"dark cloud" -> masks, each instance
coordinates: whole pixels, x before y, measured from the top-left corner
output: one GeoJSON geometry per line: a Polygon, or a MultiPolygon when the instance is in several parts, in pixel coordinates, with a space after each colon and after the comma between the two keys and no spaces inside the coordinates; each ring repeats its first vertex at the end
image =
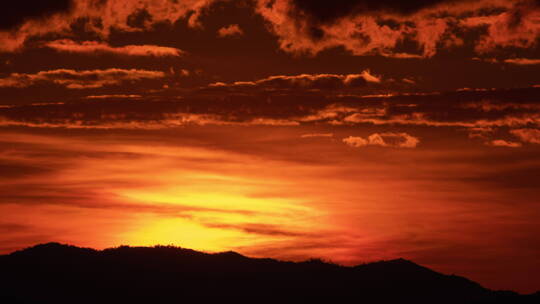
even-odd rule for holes
{"type": "Polygon", "coordinates": [[[514,48],[524,50],[537,46],[538,26],[535,20],[538,8],[532,1],[490,0],[473,1],[463,0],[371,1],[366,0],[340,1],[276,0],[277,1],[260,0],[259,11],[268,20],[272,30],[279,38],[280,47],[290,53],[317,55],[323,51],[337,47],[341,47],[355,55],[367,56],[376,54],[391,58],[429,58],[456,48],[469,52],[472,45],[476,54],[497,53],[501,49],[514,48]],[[411,47],[403,47],[405,42],[411,47]]]}
{"type": "Polygon", "coordinates": [[[152,21],[152,15],[145,9],[140,9],[138,10],[127,17],[127,25],[132,26],[130,27],[144,29],[147,25],[149,23],[152,21]]]}
{"type": "Polygon", "coordinates": [[[11,179],[16,177],[33,176],[50,172],[52,170],[45,168],[26,164],[22,163],[4,161],[0,159],[0,172],[2,172],[0,179],[11,179]]]}
{"type": "Polygon", "coordinates": [[[294,231],[290,231],[278,226],[272,225],[252,223],[240,224],[233,224],[211,223],[206,223],[205,226],[212,228],[232,229],[239,230],[246,232],[246,233],[263,235],[283,237],[314,237],[314,234],[303,233],[294,231]]]}
{"type": "Polygon", "coordinates": [[[28,230],[30,228],[29,226],[16,223],[0,223],[0,232],[3,233],[11,233],[28,230]]]}
{"type": "Polygon", "coordinates": [[[189,16],[189,25],[193,27],[199,26],[198,19],[201,10],[211,4],[214,0],[152,1],[154,0],[124,1],[80,0],[75,1],[60,0],[56,1],[22,1],[22,4],[15,4],[15,10],[4,10],[5,15],[14,14],[8,21],[4,21],[3,29],[15,29],[18,24],[22,26],[8,35],[0,31],[0,51],[12,52],[23,47],[28,40],[45,36],[49,34],[62,36],[68,34],[65,38],[76,35],[72,26],[79,24],[79,30],[81,20],[87,20],[84,32],[95,34],[102,38],[109,38],[113,31],[129,32],[149,29],[155,23],[172,23],[189,16]],[[66,14],[57,15],[62,12],[66,14]]]}
{"type": "MultiPolygon", "coordinates": [[[[516,158],[517,159],[508,159],[507,162],[512,163],[512,168],[500,168],[496,171],[485,173],[487,174],[462,179],[466,182],[488,185],[488,187],[514,189],[514,190],[518,189],[523,191],[527,190],[538,189],[540,186],[540,166],[537,164],[524,164],[516,158]]],[[[533,200],[528,203],[530,204],[538,204],[538,201],[533,200]]]]}
{"type": "Polygon", "coordinates": [[[34,0],[20,0],[18,1],[9,1],[9,3],[4,3],[3,7],[0,11],[0,30],[12,29],[21,24],[28,19],[43,18],[55,13],[64,12],[69,11],[72,6],[72,0],[54,0],[50,1],[34,0]]]}
{"type": "Polygon", "coordinates": [[[410,1],[394,0],[336,0],[332,1],[320,0],[293,0],[294,10],[292,13],[306,16],[312,18],[312,20],[318,23],[326,23],[334,21],[342,17],[379,11],[384,11],[402,14],[410,14],[424,8],[445,2],[456,2],[464,0],[414,0],[410,1]]]}

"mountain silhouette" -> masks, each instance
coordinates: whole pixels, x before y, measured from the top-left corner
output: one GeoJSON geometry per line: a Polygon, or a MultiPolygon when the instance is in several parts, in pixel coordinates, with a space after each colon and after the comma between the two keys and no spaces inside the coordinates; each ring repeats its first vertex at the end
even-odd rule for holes
{"type": "Polygon", "coordinates": [[[9,254],[0,256],[0,303],[210,303],[533,303],[540,303],[540,294],[522,295],[508,291],[491,291],[463,277],[441,274],[404,259],[377,262],[351,267],[346,267],[315,260],[300,262],[285,262],[272,259],[261,259],[249,258],[234,252],[210,254],[171,246],[141,247],[122,246],[101,251],[49,242],[9,254]]]}

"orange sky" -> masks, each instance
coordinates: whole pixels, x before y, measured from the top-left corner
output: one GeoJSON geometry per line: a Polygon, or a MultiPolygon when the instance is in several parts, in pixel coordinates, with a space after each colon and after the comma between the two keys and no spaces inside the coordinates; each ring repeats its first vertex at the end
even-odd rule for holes
{"type": "Polygon", "coordinates": [[[490,288],[532,292],[540,289],[540,199],[540,79],[540,7],[538,1],[481,0],[477,1],[331,1],[280,0],[80,1],[61,0],[54,4],[29,5],[24,1],[0,12],[0,128],[0,254],[50,240],[95,248],[128,245],[171,244],[206,251],[234,250],[252,256],[299,260],[316,257],[347,265],[403,257],[442,272],[463,275],[490,288]]]}

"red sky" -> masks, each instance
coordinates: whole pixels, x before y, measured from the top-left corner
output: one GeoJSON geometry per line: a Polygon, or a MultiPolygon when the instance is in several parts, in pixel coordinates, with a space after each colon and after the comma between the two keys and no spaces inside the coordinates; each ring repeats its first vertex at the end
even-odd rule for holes
{"type": "Polygon", "coordinates": [[[23,0],[0,9],[0,253],[6,253],[41,242],[56,241],[98,248],[114,246],[168,244],[209,251],[235,250],[247,255],[295,260],[317,257],[347,265],[383,259],[406,258],[439,271],[466,276],[490,288],[532,292],[540,289],[540,155],[540,1],[532,0],[344,1],[270,0],[138,0],[59,0],[54,4],[23,0]]]}

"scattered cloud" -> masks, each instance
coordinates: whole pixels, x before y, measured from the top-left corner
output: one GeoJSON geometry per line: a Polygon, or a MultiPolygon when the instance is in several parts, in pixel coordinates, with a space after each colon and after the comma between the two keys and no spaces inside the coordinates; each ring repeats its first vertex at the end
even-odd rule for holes
{"type": "Polygon", "coordinates": [[[379,55],[387,57],[404,58],[433,57],[441,49],[449,49],[464,45],[465,41],[477,41],[476,52],[481,53],[492,52],[504,47],[527,48],[536,45],[540,32],[540,25],[536,21],[540,15],[540,8],[535,1],[494,0],[464,1],[441,0],[437,1],[406,1],[385,1],[377,2],[361,0],[333,2],[331,6],[321,1],[289,0],[258,0],[257,10],[269,23],[273,32],[279,37],[280,47],[287,52],[316,54],[326,49],[337,47],[343,47],[355,55],[379,55]],[[400,49],[403,41],[411,41],[414,46],[405,53],[400,49]],[[472,31],[479,31],[475,36],[471,36],[472,31]]]}
{"type": "MultiPolygon", "coordinates": [[[[466,0],[408,1],[406,5],[398,1],[377,2],[362,0],[332,2],[330,6],[323,1],[290,0],[256,0],[253,10],[268,23],[269,30],[277,36],[280,48],[288,52],[300,54],[316,54],[329,48],[342,47],[357,56],[376,55],[393,58],[409,59],[434,57],[441,49],[450,49],[470,44],[476,45],[475,52],[479,54],[494,53],[506,48],[523,49],[538,46],[540,6],[536,0],[479,0],[474,2],[466,0]]],[[[185,19],[191,28],[201,27],[201,17],[209,7],[220,0],[159,1],[145,0],[124,2],[87,0],[75,1],[62,0],[54,5],[33,5],[20,6],[1,16],[0,29],[0,51],[13,52],[23,47],[30,38],[45,37],[49,34],[60,34],[65,37],[71,37],[75,23],[84,21],[85,31],[106,41],[112,32],[142,32],[151,30],[156,24],[172,24],[181,19],[185,19]]],[[[218,37],[242,36],[243,31],[238,24],[231,24],[218,30],[218,37]]],[[[146,53],[142,48],[132,50],[136,53],[146,53]]]]}
{"type": "Polygon", "coordinates": [[[462,20],[461,25],[466,28],[487,28],[487,33],[481,36],[475,47],[477,53],[484,54],[498,50],[502,48],[526,49],[536,46],[540,33],[540,25],[537,21],[540,16],[540,6],[538,1],[532,0],[515,1],[511,0],[503,1],[493,1],[484,1],[492,5],[496,2],[501,7],[505,7],[504,11],[494,14],[478,15],[469,17],[462,20]]]}
{"type": "Polygon", "coordinates": [[[491,140],[493,141],[489,142],[489,145],[497,147],[504,147],[517,148],[522,146],[522,144],[518,142],[507,141],[505,140],[498,139],[496,140],[491,140]]]}
{"type": "Polygon", "coordinates": [[[240,27],[238,24],[231,24],[231,25],[224,27],[220,28],[218,31],[218,36],[222,38],[227,37],[241,36],[245,33],[244,32],[240,27]]]}
{"type": "Polygon", "coordinates": [[[375,133],[371,135],[366,138],[350,136],[343,139],[343,142],[352,147],[359,148],[369,146],[391,147],[396,148],[415,148],[421,142],[418,138],[410,135],[406,133],[399,133],[388,132],[384,133],[375,133]]]}
{"type": "MultiPolygon", "coordinates": [[[[109,37],[113,30],[123,32],[139,32],[147,30],[157,23],[173,23],[180,19],[187,19],[188,25],[192,27],[200,27],[199,18],[202,11],[217,0],[156,1],[152,0],[126,1],[106,1],[84,0],[73,1],[61,0],[58,5],[36,5],[42,9],[31,15],[23,11],[33,12],[30,8],[35,6],[35,1],[21,8],[20,11],[23,15],[7,23],[2,32],[0,28],[0,51],[11,52],[18,50],[23,47],[26,41],[30,38],[53,33],[70,34],[73,29],[72,25],[82,21],[85,21],[85,31],[99,36],[105,39],[109,37]]],[[[6,11],[6,15],[11,14],[6,11]]]]}
{"type": "Polygon", "coordinates": [[[522,141],[527,143],[540,144],[540,130],[536,129],[525,128],[523,129],[519,129],[511,130],[510,133],[514,135],[520,139],[522,141]]]}

